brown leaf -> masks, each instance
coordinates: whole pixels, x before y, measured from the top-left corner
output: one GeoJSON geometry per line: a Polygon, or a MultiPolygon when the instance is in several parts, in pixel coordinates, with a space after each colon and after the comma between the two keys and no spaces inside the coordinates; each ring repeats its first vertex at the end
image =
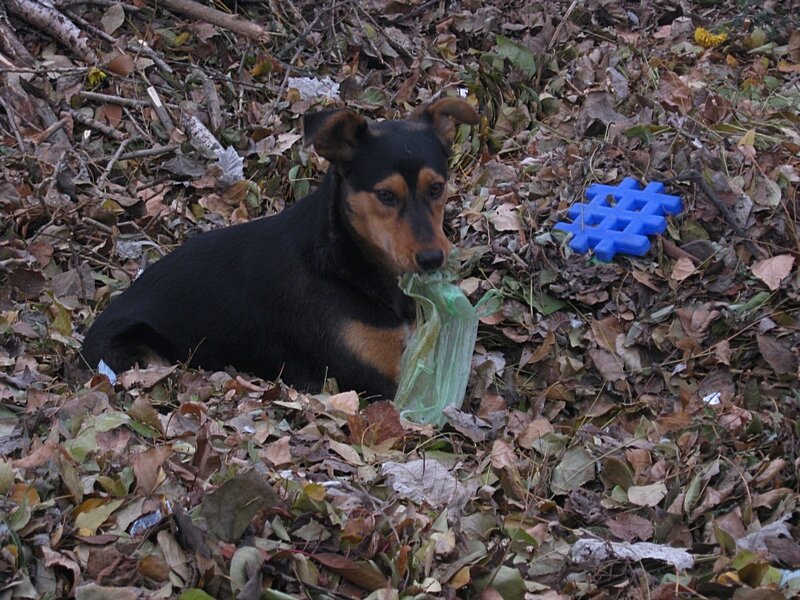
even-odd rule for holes
{"type": "Polygon", "coordinates": [[[144,556],[140,559],[137,565],[138,570],[142,575],[155,582],[163,582],[168,579],[171,568],[162,558],[154,554],[144,556]]]}
{"type": "Polygon", "coordinates": [[[120,54],[110,60],[106,67],[111,72],[122,76],[126,76],[132,72],[135,66],[133,56],[126,54],[120,54]]]}
{"type": "Polygon", "coordinates": [[[328,569],[360,587],[373,591],[387,587],[387,581],[386,577],[368,563],[358,563],[346,557],[339,555],[327,553],[312,554],[312,557],[328,569]]]}
{"type": "Polygon", "coordinates": [[[692,260],[686,257],[681,257],[675,262],[670,276],[674,281],[681,282],[697,272],[697,271],[692,260]]]}
{"type": "Polygon", "coordinates": [[[679,112],[685,115],[691,110],[692,106],[691,90],[687,84],[675,73],[671,71],[663,71],[661,75],[658,94],[662,104],[668,109],[679,112]]]}
{"type": "Polygon", "coordinates": [[[617,538],[627,542],[632,542],[637,540],[646,541],[650,539],[654,532],[652,521],[632,513],[623,513],[606,522],[609,529],[617,538]]]}
{"type": "Polygon", "coordinates": [[[395,445],[404,438],[404,431],[400,422],[399,414],[390,401],[384,401],[371,404],[367,407],[362,415],[352,415],[348,417],[348,424],[350,428],[350,443],[372,447],[388,444],[387,450],[395,445]]]}
{"type": "Polygon", "coordinates": [[[596,367],[605,380],[612,382],[624,379],[625,375],[622,367],[621,360],[610,352],[600,349],[593,349],[588,352],[596,367]]]}
{"type": "Polygon", "coordinates": [[[164,445],[146,450],[134,456],[131,460],[137,482],[136,489],[138,493],[145,495],[149,495],[153,493],[157,486],[161,483],[160,474],[161,467],[166,460],[172,453],[172,448],[168,445],[164,445]]]}
{"type": "Polygon", "coordinates": [[[492,467],[496,469],[507,469],[511,470],[515,469],[515,455],[512,447],[506,442],[502,440],[495,440],[491,450],[491,457],[492,467]]]}
{"type": "Polygon", "coordinates": [[[793,256],[788,254],[783,254],[759,261],[754,264],[751,270],[754,275],[766,284],[771,291],[777,290],[780,286],[780,282],[789,275],[795,260],[793,256]]]}
{"type": "Polygon", "coordinates": [[[765,543],[770,553],[779,561],[790,568],[795,569],[800,568],[800,545],[792,539],[784,538],[766,538],[765,543]]]}
{"type": "Polygon", "coordinates": [[[762,356],[769,364],[778,375],[793,373],[797,367],[797,359],[789,347],[780,341],[770,336],[758,334],[757,337],[758,346],[762,356]]]}
{"type": "Polygon", "coordinates": [[[234,542],[239,540],[255,515],[263,508],[277,506],[280,502],[275,492],[263,476],[251,470],[223,483],[220,487],[204,497],[201,504],[201,511],[206,520],[209,531],[224,541],[234,542]]]}
{"type": "Polygon", "coordinates": [[[619,335],[624,334],[624,329],[622,324],[618,318],[613,316],[609,316],[601,320],[593,320],[591,326],[595,339],[599,347],[611,353],[616,353],[616,341],[619,335]]]}
{"type": "Polygon", "coordinates": [[[15,468],[28,469],[37,467],[42,465],[48,461],[57,449],[59,440],[59,427],[51,427],[47,440],[42,444],[37,440],[34,444],[34,449],[22,458],[13,460],[12,464],[15,468]]]}
{"type": "Polygon", "coordinates": [[[261,452],[261,456],[272,463],[275,467],[289,464],[292,462],[292,458],[290,448],[290,436],[287,435],[270,444],[261,452]]]}
{"type": "Polygon", "coordinates": [[[177,369],[177,365],[171,366],[154,366],[144,369],[134,368],[119,375],[118,382],[127,389],[135,386],[143,389],[147,389],[151,388],[170,375],[177,369]]]}
{"type": "Polygon", "coordinates": [[[653,484],[644,486],[631,486],[628,490],[628,498],[631,503],[640,506],[654,507],[660,503],[667,493],[667,489],[663,482],[653,484]]]}

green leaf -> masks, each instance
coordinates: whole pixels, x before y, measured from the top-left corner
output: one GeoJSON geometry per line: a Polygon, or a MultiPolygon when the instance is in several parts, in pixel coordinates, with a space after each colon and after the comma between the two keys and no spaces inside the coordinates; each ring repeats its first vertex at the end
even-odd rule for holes
{"type": "Polygon", "coordinates": [[[203,591],[199,589],[193,588],[183,591],[179,597],[179,600],[214,600],[214,598],[203,591]]]}
{"type": "Polygon", "coordinates": [[[263,557],[256,547],[246,546],[236,550],[231,560],[230,571],[230,575],[233,591],[241,590],[248,582],[255,572],[260,569],[264,561],[263,557]]]}
{"type": "Polygon", "coordinates": [[[507,59],[513,65],[532,77],[536,75],[537,70],[535,56],[531,49],[504,36],[497,36],[496,41],[498,54],[507,59]]]}
{"type": "Polygon", "coordinates": [[[600,475],[602,481],[609,489],[618,486],[624,490],[628,490],[633,484],[633,472],[625,461],[619,458],[610,455],[604,462],[600,475]]]}
{"type": "Polygon", "coordinates": [[[573,489],[580,487],[585,483],[594,479],[594,459],[590,453],[581,447],[573,447],[566,451],[562,459],[553,471],[550,484],[551,491],[556,494],[564,494],[573,489]]]}
{"type": "Polygon", "coordinates": [[[75,520],[75,527],[79,529],[84,528],[89,530],[94,534],[97,530],[108,518],[108,517],[122,505],[123,501],[121,499],[105,503],[86,511],[79,513],[75,520]]]}
{"type": "Polygon", "coordinates": [[[97,448],[96,437],[96,429],[92,424],[82,430],[74,439],[65,441],[64,446],[66,450],[75,461],[82,463],[89,454],[97,448]]]}
{"type": "Polygon", "coordinates": [[[526,592],[525,582],[518,569],[502,565],[495,572],[480,579],[476,580],[476,584],[483,589],[489,587],[498,592],[500,596],[505,600],[524,600],[526,592]]]}
{"type": "Polygon", "coordinates": [[[108,410],[95,418],[95,427],[98,432],[106,432],[127,424],[130,422],[129,416],[119,411],[108,410]]]}

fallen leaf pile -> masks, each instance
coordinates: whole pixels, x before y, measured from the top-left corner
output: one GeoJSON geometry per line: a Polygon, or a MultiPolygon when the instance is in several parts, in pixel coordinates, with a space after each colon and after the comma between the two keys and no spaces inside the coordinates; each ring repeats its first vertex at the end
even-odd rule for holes
{"type": "Polygon", "coordinates": [[[348,0],[209,3],[228,25],[184,15],[181,3],[47,2],[82,34],[71,41],[35,29],[21,11],[39,0],[7,0],[0,27],[0,598],[234,598],[449,598],[783,598],[800,591],[800,117],[800,15],[791,1],[644,2],[348,0]],[[89,323],[144,267],[197,233],[275,213],[307,194],[326,167],[302,144],[301,115],[331,105],[347,105],[375,118],[400,117],[442,93],[464,97],[481,111],[481,125],[459,128],[451,160],[453,176],[445,226],[463,257],[462,288],[474,302],[491,288],[502,294],[502,310],[482,319],[467,400],[441,430],[405,422],[388,401],[367,406],[349,389],[311,395],[241,373],[207,373],[176,366],[129,371],[114,384],[86,370],[77,352],[89,323]],[[606,263],[573,252],[554,225],[592,182],[615,185],[627,176],[665,182],[668,193],[682,195],[685,208],[645,256],[606,263]]]}

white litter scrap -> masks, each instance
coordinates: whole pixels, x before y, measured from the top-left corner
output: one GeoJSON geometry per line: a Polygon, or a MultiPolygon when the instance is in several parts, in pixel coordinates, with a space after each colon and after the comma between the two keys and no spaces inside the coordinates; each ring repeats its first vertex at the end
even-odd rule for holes
{"type": "Polygon", "coordinates": [[[679,570],[687,570],[693,568],[694,560],[691,554],[685,549],[645,542],[637,543],[622,543],[593,539],[580,539],[570,548],[570,556],[573,562],[580,565],[596,565],[611,559],[617,559],[637,561],[648,559],[669,563],[679,570]]]}
{"type": "Polygon", "coordinates": [[[791,539],[791,534],[785,522],[791,515],[787,515],[779,520],[764,526],[759,530],[742,537],[736,541],[736,547],[756,553],[765,553],[769,552],[766,540],[784,537],[791,539]]]}
{"type": "Polygon", "coordinates": [[[108,365],[101,359],[98,364],[97,371],[100,374],[107,376],[111,384],[115,384],[117,380],[117,375],[112,368],[108,365]]]}
{"type": "Polygon", "coordinates": [[[469,490],[462,484],[439,462],[429,459],[420,459],[405,463],[387,462],[382,467],[382,473],[388,477],[392,488],[400,494],[417,503],[426,503],[435,508],[464,506],[469,498],[469,490]]]}
{"type": "Polygon", "coordinates": [[[305,100],[312,98],[322,97],[330,99],[339,99],[339,84],[327,76],[322,78],[302,77],[288,77],[288,87],[295,89],[299,92],[301,99],[305,100]]]}

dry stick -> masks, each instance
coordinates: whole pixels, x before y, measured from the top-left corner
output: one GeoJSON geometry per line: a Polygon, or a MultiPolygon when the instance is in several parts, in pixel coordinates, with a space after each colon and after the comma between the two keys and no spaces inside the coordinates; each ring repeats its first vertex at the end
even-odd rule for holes
{"type": "MultiPolygon", "coordinates": [[[[59,119],[48,102],[42,99],[32,95],[29,95],[30,100],[34,107],[36,112],[44,126],[48,128],[55,124],[59,119]]],[[[69,143],[69,139],[64,131],[63,132],[60,128],[55,131],[56,141],[61,142],[69,143]]]]}
{"type": "Polygon", "coordinates": [[[126,12],[138,12],[140,9],[134,5],[122,2],[118,2],[117,0],[57,0],[53,3],[57,8],[62,8],[79,5],[89,5],[108,6],[119,5],[123,7],[126,12]]]}
{"type": "Polygon", "coordinates": [[[413,61],[414,59],[413,55],[405,48],[400,44],[396,42],[388,35],[383,27],[365,10],[361,7],[360,3],[356,3],[355,6],[372,24],[390,46],[404,58],[409,61],[413,61]]]}
{"type": "Polygon", "coordinates": [[[140,138],[134,136],[122,141],[117,150],[108,163],[104,171],[101,175],[96,184],[97,189],[102,189],[115,164],[123,153],[127,145],[139,139],[140,138]]]}
{"type": "Polygon", "coordinates": [[[120,155],[117,160],[127,160],[155,156],[170,153],[175,151],[181,146],[178,144],[171,144],[169,145],[161,146],[140,150],[134,151],[120,155]]]}
{"type": "Polygon", "coordinates": [[[343,2],[338,2],[329,7],[320,10],[310,24],[293,40],[288,44],[284,46],[276,56],[278,58],[282,58],[288,56],[295,46],[304,41],[307,36],[312,32],[322,17],[329,12],[338,8],[344,4],[343,2]]]}
{"type": "Polygon", "coordinates": [[[159,96],[157,91],[154,86],[149,86],[146,91],[151,101],[151,105],[162,124],[168,133],[170,133],[174,130],[175,126],[159,96]]]}
{"type": "Polygon", "coordinates": [[[204,94],[208,106],[210,129],[215,132],[218,132],[222,125],[222,121],[220,100],[215,88],[213,81],[203,72],[196,68],[193,75],[201,80],[204,94]]]}
{"type": "Polygon", "coordinates": [[[127,49],[134,53],[140,53],[145,55],[153,61],[160,70],[166,73],[171,74],[175,71],[171,68],[160,55],[160,54],[151,48],[142,40],[135,40],[137,41],[131,42],[127,45],[127,49]]]}
{"type": "Polygon", "coordinates": [[[125,138],[125,134],[121,131],[117,130],[110,126],[97,120],[87,116],[80,112],[70,108],[69,113],[78,123],[99,131],[105,135],[121,142],[125,138]]]}
{"type": "Polygon", "coordinates": [[[189,16],[224,28],[252,39],[262,42],[268,41],[269,32],[257,24],[245,20],[237,15],[232,15],[209,7],[192,0],[159,0],[151,4],[165,6],[170,9],[189,16]]]}
{"type": "Polygon", "coordinates": [[[118,40],[92,24],[73,12],[65,9],[64,14],[84,30],[89,32],[94,36],[99,37],[108,43],[113,45],[118,42],[118,40]]]}
{"type": "Polygon", "coordinates": [[[131,99],[113,95],[86,91],[82,91],[77,94],[82,98],[130,107],[138,107],[149,106],[152,104],[148,101],[136,99],[131,99]]]}
{"type": "Polygon", "coordinates": [[[85,63],[96,64],[99,60],[93,49],[89,46],[88,41],[79,28],[62,13],[56,9],[33,0],[4,0],[5,5],[9,12],[50,35],[77,54],[85,63]]]}
{"type": "Polygon", "coordinates": [[[395,23],[400,23],[412,19],[421,14],[430,7],[441,0],[427,0],[417,7],[408,13],[399,17],[395,21],[395,23]]]}
{"type": "Polygon", "coordinates": [[[27,49],[18,38],[14,29],[9,22],[0,2],[0,49],[11,58],[13,62],[28,65],[34,64],[34,59],[27,49]]]}
{"type": "Polygon", "coordinates": [[[6,113],[8,118],[9,126],[11,129],[18,144],[19,150],[21,152],[25,152],[26,148],[25,144],[18,129],[15,116],[3,97],[0,94],[0,106],[2,106],[6,113]]]}
{"type": "Polygon", "coordinates": [[[745,230],[737,223],[735,216],[729,208],[710,186],[701,173],[696,170],[690,170],[679,174],[672,178],[668,179],[665,183],[673,181],[689,181],[698,186],[713,203],[722,215],[724,220],[730,225],[736,235],[743,240],[746,246],[754,256],[761,256],[763,255],[749,237],[745,230]]]}
{"type": "Polygon", "coordinates": [[[224,148],[216,138],[195,115],[186,112],[182,112],[181,117],[182,124],[193,143],[198,145],[209,154],[219,157],[224,152],[224,148]]]}
{"type": "Polygon", "coordinates": [[[41,143],[46,141],[58,131],[60,131],[67,123],[68,119],[64,117],[50,125],[45,130],[31,137],[32,141],[36,144],[41,143]]]}

